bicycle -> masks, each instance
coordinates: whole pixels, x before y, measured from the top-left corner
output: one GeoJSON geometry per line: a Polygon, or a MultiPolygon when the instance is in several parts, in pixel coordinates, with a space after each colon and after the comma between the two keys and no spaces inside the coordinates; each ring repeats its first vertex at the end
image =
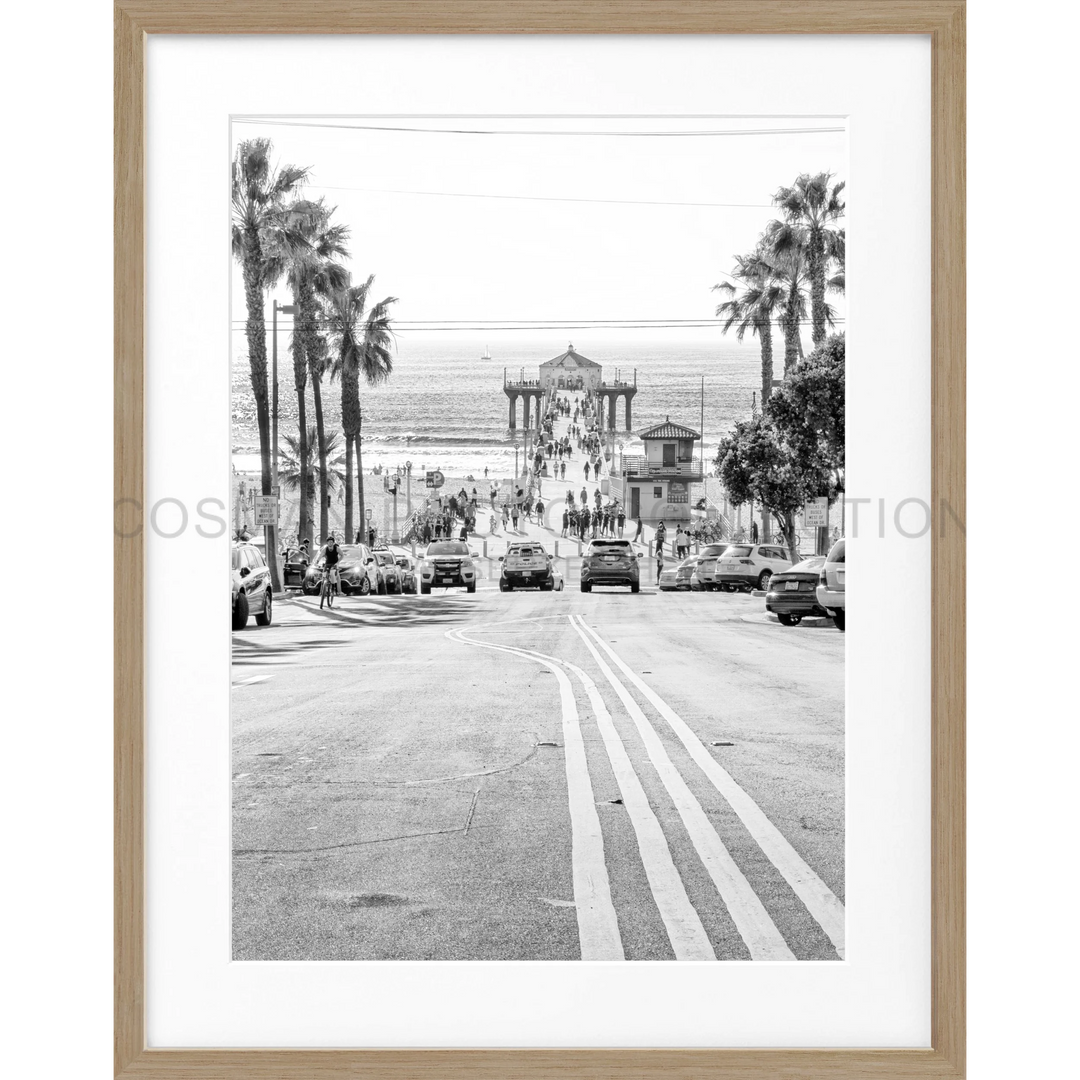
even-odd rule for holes
{"type": "Polygon", "coordinates": [[[325,604],[327,608],[332,607],[334,597],[338,589],[338,583],[336,567],[332,566],[323,566],[322,571],[322,576],[320,584],[320,610],[325,604]]]}

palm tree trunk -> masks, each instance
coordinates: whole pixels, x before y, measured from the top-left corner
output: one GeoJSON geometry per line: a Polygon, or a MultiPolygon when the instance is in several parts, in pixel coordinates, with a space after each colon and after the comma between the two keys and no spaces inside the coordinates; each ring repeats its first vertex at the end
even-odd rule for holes
{"type": "Polygon", "coordinates": [[[300,427],[300,512],[299,539],[311,542],[311,507],[308,490],[310,486],[308,482],[311,466],[311,448],[308,444],[308,373],[307,358],[303,349],[303,333],[293,333],[293,376],[296,386],[297,421],[300,427]]]}
{"type": "Polygon", "coordinates": [[[797,309],[792,313],[785,313],[783,327],[783,331],[785,342],[784,367],[784,377],[786,378],[798,363],[799,350],[800,346],[798,313],[797,309]]]}
{"type": "Polygon", "coordinates": [[[765,321],[758,329],[761,352],[762,406],[766,402],[771,394],[773,377],[773,346],[771,334],[771,325],[765,321]]]}
{"type": "Polygon", "coordinates": [[[810,280],[811,311],[812,321],[812,342],[815,349],[825,342],[826,336],[825,276],[826,262],[824,254],[824,238],[818,230],[814,229],[811,233],[808,251],[808,268],[810,280]]]}
{"type": "Polygon", "coordinates": [[[355,449],[358,497],[357,502],[357,509],[360,528],[365,529],[365,543],[367,538],[366,534],[367,518],[366,514],[364,480],[361,456],[361,439],[359,433],[355,439],[355,449]]]}
{"type": "MultiPolygon", "coordinates": [[[[243,271],[247,311],[246,334],[248,347],[251,383],[255,399],[261,463],[261,494],[268,497],[272,492],[269,395],[268,390],[266,334],[263,291],[258,259],[245,260],[243,271]]],[[[266,559],[271,571],[271,584],[274,592],[280,592],[281,586],[278,570],[276,528],[270,525],[267,529],[267,542],[266,559]]]]}
{"type": "Polygon", "coordinates": [[[319,463],[319,492],[320,520],[319,531],[320,541],[325,542],[329,530],[328,515],[328,475],[325,426],[322,406],[320,374],[314,365],[311,372],[314,404],[315,408],[319,463]]]}
{"type": "Polygon", "coordinates": [[[353,528],[353,458],[354,438],[346,434],[345,441],[345,543],[352,543],[355,536],[353,528]]]}

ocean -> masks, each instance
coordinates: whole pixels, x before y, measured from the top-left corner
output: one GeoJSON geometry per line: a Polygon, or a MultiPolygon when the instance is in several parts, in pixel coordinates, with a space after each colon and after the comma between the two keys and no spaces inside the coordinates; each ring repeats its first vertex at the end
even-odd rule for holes
{"type": "MultiPolygon", "coordinates": [[[[515,448],[508,429],[508,401],[502,390],[504,368],[514,377],[536,378],[538,365],[566,350],[566,331],[529,341],[505,334],[502,341],[463,334],[450,340],[432,340],[417,332],[399,335],[392,376],[384,386],[360,388],[364,412],[363,457],[365,471],[412,462],[414,471],[439,468],[451,476],[482,475],[486,466],[495,477],[512,475],[515,448]],[[480,358],[489,349],[491,360],[480,358]]],[[[736,421],[750,416],[752,396],[760,388],[760,354],[756,340],[740,343],[717,333],[716,340],[679,340],[680,332],[664,337],[653,329],[632,340],[611,338],[595,331],[571,337],[578,352],[603,365],[605,379],[632,379],[636,368],[638,391],[633,402],[632,426],[638,431],[667,417],[696,429],[701,428],[702,403],[701,380],[704,375],[704,444],[707,458],[712,456],[720,439],[736,421]]],[[[232,380],[233,462],[241,472],[258,470],[258,438],[247,358],[241,342],[233,361],[232,380]]],[[[279,337],[280,435],[297,431],[297,406],[287,334],[279,337]]],[[[327,381],[322,392],[328,429],[340,431],[340,388],[327,381]]],[[[308,389],[308,423],[314,424],[310,385],[308,389]]],[[[620,399],[617,416],[622,423],[624,406],[620,399]]]]}

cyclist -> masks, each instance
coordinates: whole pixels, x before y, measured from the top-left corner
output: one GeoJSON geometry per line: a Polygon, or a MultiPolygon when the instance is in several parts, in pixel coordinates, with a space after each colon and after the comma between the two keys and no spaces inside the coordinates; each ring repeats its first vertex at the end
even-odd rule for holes
{"type": "Polygon", "coordinates": [[[329,534],[323,553],[324,563],[330,574],[330,585],[334,593],[338,593],[339,577],[337,566],[341,559],[341,551],[333,534],[329,534]]]}

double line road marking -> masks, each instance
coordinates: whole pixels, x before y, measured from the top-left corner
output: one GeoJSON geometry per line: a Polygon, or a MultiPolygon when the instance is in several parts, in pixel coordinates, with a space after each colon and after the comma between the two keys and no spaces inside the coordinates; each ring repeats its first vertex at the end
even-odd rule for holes
{"type": "MultiPolygon", "coordinates": [[[[579,680],[596,716],[598,728],[634,831],[647,880],[677,960],[716,960],[715,953],[674,862],[667,841],[612,718],[593,679],[578,666],[560,658],[521,647],[482,641],[462,629],[447,632],[452,640],[529,659],[554,672],[559,685],[571,825],[572,868],[582,960],[625,959],[604,856],[603,841],[572,685],[563,668],[579,680]]],[[[653,724],[597,649],[597,645],[658,712],[828,936],[842,959],[844,952],[844,907],[732,777],[716,762],[683,720],[616,655],[579,615],[566,616],[626,710],[663,785],[672,800],[695,849],[754,961],[797,959],[664,748],[653,724]]]]}

